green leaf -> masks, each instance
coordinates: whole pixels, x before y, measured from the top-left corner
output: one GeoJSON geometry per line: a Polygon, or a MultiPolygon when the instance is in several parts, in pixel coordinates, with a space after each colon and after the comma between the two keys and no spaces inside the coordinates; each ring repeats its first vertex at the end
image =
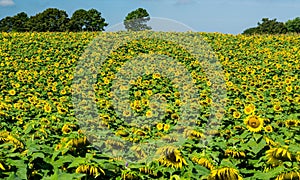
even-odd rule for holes
{"type": "Polygon", "coordinates": [[[45,156],[43,153],[39,152],[35,153],[33,153],[32,156],[32,160],[36,159],[37,158],[42,158],[42,160],[45,156]]]}
{"type": "Polygon", "coordinates": [[[263,137],[262,136],[261,134],[254,134],[253,136],[256,141],[257,143],[259,139],[263,137]]]}
{"type": "Polygon", "coordinates": [[[68,167],[68,168],[77,167],[81,164],[84,164],[86,162],[86,158],[79,157],[75,157],[77,158],[73,159],[73,161],[68,167]]]}
{"type": "Polygon", "coordinates": [[[255,176],[254,174],[253,178],[258,179],[265,180],[269,180],[276,177],[278,175],[283,172],[285,168],[283,166],[279,166],[265,173],[259,172],[255,173],[255,176]]]}
{"type": "Polygon", "coordinates": [[[252,151],[256,154],[260,152],[266,145],[266,143],[264,139],[262,139],[259,143],[254,145],[253,147],[252,145],[252,151]]]}
{"type": "Polygon", "coordinates": [[[16,160],[8,159],[7,161],[11,166],[15,166],[17,168],[17,172],[16,173],[17,177],[23,179],[27,179],[27,164],[25,164],[23,160],[16,160]]]}

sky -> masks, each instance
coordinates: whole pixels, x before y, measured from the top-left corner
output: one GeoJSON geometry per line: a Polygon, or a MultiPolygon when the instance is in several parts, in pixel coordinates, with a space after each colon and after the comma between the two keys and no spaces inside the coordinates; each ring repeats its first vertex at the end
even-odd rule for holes
{"type": "MultiPolygon", "coordinates": [[[[241,34],[246,28],[255,27],[262,18],[276,19],[281,22],[300,17],[300,0],[0,0],[0,19],[5,18],[3,17],[16,15],[17,13],[24,12],[31,16],[41,12],[48,8],[56,8],[66,11],[71,18],[73,12],[79,9],[84,9],[88,10],[93,8],[98,10],[109,25],[104,29],[108,29],[117,24],[122,23],[128,13],[139,8],[145,8],[152,18],[160,18],[172,20],[186,25],[195,31],[204,32],[215,32],[235,34],[241,34]]],[[[164,22],[160,25],[163,26],[164,22]]]]}

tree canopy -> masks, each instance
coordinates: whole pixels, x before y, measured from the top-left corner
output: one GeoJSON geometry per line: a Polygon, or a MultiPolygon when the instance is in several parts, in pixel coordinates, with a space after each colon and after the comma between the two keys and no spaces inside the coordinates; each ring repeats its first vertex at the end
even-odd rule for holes
{"type": "Polygon", "coordinates": [[[149,30],[152,28],[146,24],[150,19],[150,15],[149,14],[146,10],[142,8],[139,8],[129,13],[128,14],[125,18],[124,21],[124,25],[127,30],[136,31],[149,30]]]}
{"type": "Polygon", "coordinates": [[[104,27],[108,25],[105,21],[105,19],[101,17],[101,13],[99,12],[95,9],[91,9],[87,11],[83,9],[79,9],[74,12],[70,20],[69,25],[69,30],[72,31],[104,31],[104,27]]]}
{"type": "Polygon", "coordinates": [[[300,17],[296,17],[296,18],[292,20],[288,20],[285,24],[289,32],[291,32],[300,33],[300,17]]]}
{"type": "Polygon", "coordinates": [[[9,17],[9,16],[2,19],[1,18],[0,25],[0,31],[11,32],[23,32],[28,30],[28,27],[27,29],[26,24],[29,19],[28,15],[24,12],[22,12],[12,17],[9,17]]]}
{"type": "Polygon", "coordinates": [[[257,25],[257,27],[252,27],[245,30],[244,30],[242,34],[266,34],[277,34],[294,33],[299,33],[300,31],[300,18],[298,17],[292,20],[288,20],[287,22],[278,22],[277,19],[262,18],[262,22],[258,22],[257,25]]]}
{"type": "Polygon", "coordinates": [[[47,32],[47,31],[52,32],[60,32],[67,31],[68,29],[68,24],[69,20],[68,15],[65,11],[57,9],[58,8],[49,8],[47,9],[41,13],[39,13],[34,16],[30,17],[29,21],[27,22],[27,26],[31,32],[32,31],[47,32]]]}
{"type": "Polygon", "coordinates": [[[105,21],[105,19],[101,17],[101,13],[95,9],[91,9],[87,11],[82,9],[80,9],[74,12],[71,18],[69,18],[65,10],[60,10],[56,8],[48,8],[48,9],[29,18],[25,12],[20,13],[12,17],[6,17],[0,20],[0,31],[9,32],[14,32],[12,31],[19,32],[29,31],[44,32],[53,32],[76,31],[104,31],[104,27],[108,25],[105,21]]]}

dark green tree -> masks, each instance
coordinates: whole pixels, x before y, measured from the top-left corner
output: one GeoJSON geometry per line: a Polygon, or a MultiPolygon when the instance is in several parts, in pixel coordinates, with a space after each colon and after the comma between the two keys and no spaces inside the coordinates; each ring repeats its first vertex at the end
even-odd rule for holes
{"type": "Polygon", "coordinates": [[[75,11],[70,19],[69,23],[68,27],[69,25],[69,30],[72,31],[76,32],[79,31],[83,31],[85,26],[85,19],[87,15],[87,11],[83,9],[80,9],[75,11]]]}
{"type": "Polygon", "coordinates": [[[146,10],[142,8],[139,8],[129,13],[125,18],[124,22],[123,22],[126,29],[129,30],[134,31],[151,30],[152,28],[146,24],[150,19],[150,15],[149,14],[146,10]]]}
{"type": "Polygon", "coordinates": [[[12,26],[13,31],[20,32],[24,32],[28,30],[26,26],[26,24],[29,19],[28,15],[24,12],[20,12],[22,13],[19,13],[12,18],[13,20],[13,28],[12,26]]]}
{"type": "Polygon", "coordinates": [[[261,34],[283,34],[287,32],[287,29],[284,24],[285,23],[279,22],[278,23],[276,18],[272,20],[270,20],[267,18],[263,18],[262,21],[262,23],[258,23],[258,28],[261,34]]]}
{"type": "Polygon", "coordinates": [[[101,13],[95,9],[91,9],[87,11],[83,9],[79,9],[74,12],[70,20],[69,25],[69,30],[77,32],[78,31],[104,31],[104,27],[108,25],[105,21],[105,19],[101,17],[101,13]]]}
{"type": "Polygon", "coordinates": [[[247,28],[249,29],[244,30],[242,34],[249,35],[258,34],[259,32],[258,33],[258,28],[256,27],[250,27],[252,28],[247,28]]]}
{"type": "Polygon", "coordinates": [[[287,33],[288,30],[283,22],[277,22],[277,20],[276,18],[271,20],[267,18],[262,18],[262,22],[258,22],[258,26],[257,27],[253,27],[245,30],[242,34],[282,34],[287,33]]]}
{"type": "Polygon", "coordinates": [[[300,17],[296,17],[296,18],[292,20],[288,20],[285,24],[288,30],[288,32],[300,33],[300,17]]]}
{"type": "Polygon", "coordinates": [[[22,12],[12,17],[7,17],[3,18],[0,22],[0,31],[9,32],[22,32],[27,31],[26,24],[26,23],[28,20],[29,19],[27,14],[24,12],[22,12]]]}
{"type": "Polygon", "coordinates": [[[27,23],[26,23],[28,28],[30,31],[45,32],[49,31],[50,32],[60,32],[67,31],[68,27],[68,24],[69,20],[68,15],[65,11],[57,9],[58,8],[49,8],[47,9],[41,13],[36,14],[35,16],[31,16],[27,23]]]}
{"type": "Polygon", "coordinates": [[[13,22],[13,18],[9,16],[6,17],[0,20],[0,31],[3,32],[11,32],[12,30],[13,22]]]}

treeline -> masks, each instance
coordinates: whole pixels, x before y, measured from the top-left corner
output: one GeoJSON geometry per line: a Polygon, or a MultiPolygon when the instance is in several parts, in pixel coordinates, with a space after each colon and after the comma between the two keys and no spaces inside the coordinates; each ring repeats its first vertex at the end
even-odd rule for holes
{"type": "Polygon", "coordinates": [[[42,32],[59,32],[70,31],[74,32],[85,31],[104,31],[104,27],[108,25],[103,17],[101,17],[101,13],[95,9],[86,10],[82,9],[76,10],[69,19],[67,12],[63,10],[60,10],[56,8],[49,8],[44,11],[35,15],[30,17],[24,12],[19,13],[12,17],[8,16],[0,20],[0,31],[5,32],[25,32],[29,31],[42,32]]]}
{"type": "Polygon", "coordinates": [[[296,17],[295,19],[289,20],[286,22],[278,22],[276,18],[274,19],[264,18],[263,17],[262,22],[258,22],[257,27],[254,27],[244,30],[245,31],[241,34],[246,34],[250,35],[257,34],[276,34],[295,33],[300,33],[300,17],[296,17]]]}

